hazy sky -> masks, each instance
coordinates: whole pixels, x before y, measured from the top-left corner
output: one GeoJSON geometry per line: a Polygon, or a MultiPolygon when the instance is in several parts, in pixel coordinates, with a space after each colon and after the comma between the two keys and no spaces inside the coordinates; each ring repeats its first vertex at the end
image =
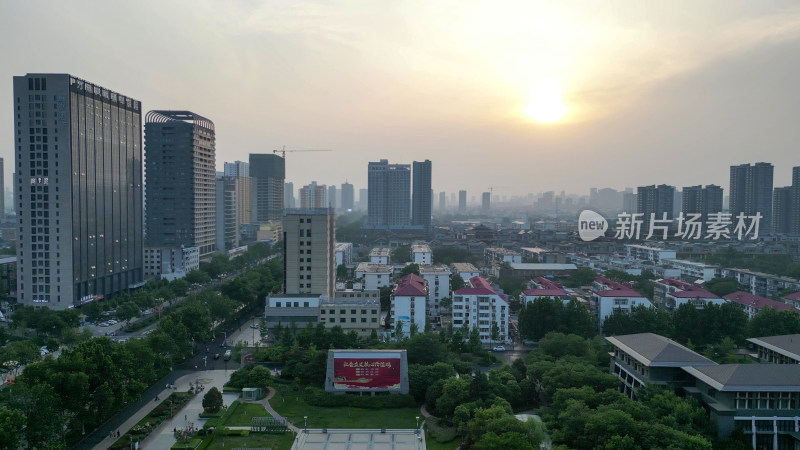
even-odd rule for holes
{"type": "Polygon", "coordinates": [[[497,195],[555,190],[586,194],[590,187],[622,187],[666,183],[680,186],[715,183],[728,190],[728,165],[764,161],[775,164],[775,186],[790,184],[792,166],[800,165],[800,56],[800,4],[788,1],[531,1],[236,1],[204,0],[71,1],[3,0],[0,4],[0,69],[4,80],[0,95],[0,156],[6,159],[7,186],[13,162],[12,76],[33,72],[69,73],[140,100],[144,109],[189,109],[216,122],[217,166],[276,148],[330,148],[333,152],[287,154],[287,182],[339,184],[346,180],[365,188],[367,161],[386,158],[393,162],[432,159],[435,191],[467,189],[472,196],[494,184],[497,195]],[[559,87],[568,113],[557,123],[540,123],[523,113],[532,95],[541,85],[559,87]]]}

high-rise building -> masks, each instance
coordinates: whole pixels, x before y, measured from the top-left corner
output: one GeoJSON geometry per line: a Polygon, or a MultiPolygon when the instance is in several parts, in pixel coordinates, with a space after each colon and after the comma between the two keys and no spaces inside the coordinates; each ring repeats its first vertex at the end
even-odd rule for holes
{"type": "Polygon", "coordinates": [[[790,233],[796,235],[800,235],[800,167],[794,167],[792,174],[792,191],[790,229],[790,233]]]}
{"type": "Polygon", "coordinates": [[[15,207],[18,216],[17,259],[17,299],[21,304],[62,309],[124,290],[143,279],[143,190],[141,105],[139,101],[67,74],[28,74],[13,78],[13,92],[15,119],[15,207]]]}
{"type": "MultiPolygon", "coordinates": [[[[249,163],[245,162],[238,161],[224,164],[224,176],[230,176],[240,178],[235,184],[237,189],[236,197],[238,216],[237,220],[240,225],[253,222],[252,213],[252,180],[249,175],[249,163]]],[[[218,200],[217,205],[220,205],[218,200]]]]}
{"type": "Polygon", "coordinates": [[[423,227],[427,235],[432,231],[432,206],[433,198],[431,186],[432,182],[432,164],[430,160],[426,160],[421,162],[413,161],[413,168],[412,217],[412,225],[423,227]]]}
{"type": "Polygon", "coordinates": [[[623,193],[623,212],[628,213],[632,213],[637,211],[637,198],[636,194],[631,192],[623,193]]]}
{"type": "Polygon", "coordinates": [[[255,201],[253,208],[255,212],[255,222],[264,223],[271,221],[281,220],[284,206],[285,159],[275,154],[249,154],[250,175],[253,180],[253,189],[255,201]]]}
{"type": "Polygon", "coordinates": [[[410,164],[389,164],[387,159],[383,159],[378,162],[368,162],[368,217],[365,226],[375,228],[384,228],[403,227],[410,224],[410,216],[411,210],[410,205],[411,177],[410,164]]]}
{"type": "Polygon", "coordinates": [[[682,187],[682,198],[681,211],[685,216],[688,214],[701,214],[701,221],[704,222],[708,220],[710,214],[722,212],[723,196],[723,189],[715,185],[708,185],[705,187],[698,185],[696,186],[682,187]]]}
{"type": "Polygon", "coordinates": [[[333,296],[336,278],[335,269],[335,225],[334,210],[330,208],[307,208],[303,209],[286,209],[283,218],[284,248],[285,294],[306,294],[323,295],[329,298],[333,296]]]}
{"type": "Polygon", "coordinates": [[[343,213],[345,212],[353,210],[355,205],[354,202],[354,188],[352,184],[346,182],[341,185],[341,202],[340,207],[343,213]]]}
{"type": "Polygon", "coordinates": [[[458,193],[458,212],[464,214],[462,213],[466,213],[467,205],[467,191],[465,190],[460,190],[458,193]]]}
{"type": "Polygon", "coordinates": [[[359,210],[363,211],[368,209],[368,189],[364,188],[360,189],[359,190],[359,210]]]}
{"type": "Polygon", "coordinates": [[[673,208],[675,193],[675,187],[663,184],[658,186],[652,185],[637,188],[637,213],[643,213],[642,220],[644,223],[642,230],[647,230],[650,222],[651,214],[655,214],[656,220],[663,220],[665,212],[667,219],[673,219],[673,208]]]}
{"type": "Polygon", "coordinates": [[[337,188],[334,184],[328,187],[327,200],[328,204],[322,207],[330,207],[335,209],[338,208],[337,195],[337,188]]]}
{"type": "Polygon", "coordinates": [[[328,193],[329,191],[326,185],[318,185],[315,181],[299,189],[300,208],[306,209],[309,208],[327,208],[329,204],[328,193]]]}
{"type": "Polygon", "coordinates": [[[773,206],[773,225],[775,233],[786,234],[791,233],[792,221],[792,202],[793,186],[787,186],[785,187],[778,187],[774,189],[773,206]]]}
{"type": "Polygon", "coordinates": [[[230,250],[239,246],[239,239],[241,234],[240,195],[241,190],[240,185],[244,182],[245,178],[234,176],[220,176],[216,180],[216,245],[218,250],[223,251],[230,250]]]}
{"type": "Polygon", "coordinates": [[[746,164],[730,167],[730,190],[729,211],[734,221],[739,214],[743,213],[747,216],[753,216],[760,212],[762,217],[759,227],[759,233],[769,233],[772,229],[772,210],[773,178],[774,168],[772,164],[760,162],[752,165],[746,164]]]}
{"type": "Polygon", "coordinates": [[[443,191],[439,193],[439,210],[443,212],[446,210],[446,193],[443,191]]]}
{"type": "Polygon", "coordinates": [[[224,162],[224,175],[227,176],[246,177],[250,177],[249,170],[249,163],[236,160],[234,163],[224,162]]]}
{"type": "Polygon", "coordinates": [[[147,177],[147,210],[146,221],[147,243],[148,247],[199,247],[201,257],[216,251],[216,199],[215,176],[215,134],[213,121],[189,111],[149,111],[145,120],[145,166],[147,177]]]}
{"type": "Polygon", "coordinates": [[[487,213],[490,211],[491,203],[491,193],[489,192],[483,192],[482,195],[482,212],[487,213]]]}
{"type": "Polygon", "coordinates": [[[296,207],[294,193],[294,186],[292,182],[286,182],[284,185],[284,204],[285,208],[290,209],[296,207]]]}

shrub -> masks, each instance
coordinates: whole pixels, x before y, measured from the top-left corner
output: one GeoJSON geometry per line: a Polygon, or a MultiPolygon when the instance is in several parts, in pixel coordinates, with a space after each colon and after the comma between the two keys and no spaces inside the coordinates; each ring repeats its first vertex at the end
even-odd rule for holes
{"type": "Polygon", "coordinates": [[[369,409],[412,407],[417,406],[414,398],[410,395],[398,395],[388,394],[372,396],[342,395],[335,395],[318,388],[310,387],[306,387],[303,393],[303,398],[309,405],[325,407],[331,407],[348,406],[369,409]]]}

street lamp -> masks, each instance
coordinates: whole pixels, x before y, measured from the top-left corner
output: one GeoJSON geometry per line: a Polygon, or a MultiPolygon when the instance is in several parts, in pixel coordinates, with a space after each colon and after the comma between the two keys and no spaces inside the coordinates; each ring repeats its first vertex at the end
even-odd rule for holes
{"type": "Polygon", "coordinates": [[[415,417],[416,421],[416,428],[419,428],[419,416],[417,416],[415,417]]]}
{"type": "Polygon", "coordinates": [[[308,416],[304,416],[304,428],[307,433],[307,422],[308,416]]]}

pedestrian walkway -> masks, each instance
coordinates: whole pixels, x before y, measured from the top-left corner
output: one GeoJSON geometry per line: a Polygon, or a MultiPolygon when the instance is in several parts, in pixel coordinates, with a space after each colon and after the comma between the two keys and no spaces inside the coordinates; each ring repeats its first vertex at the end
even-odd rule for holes
{"type": "MultiPolygon", "coordinates": [[[[277,413],[272,407],[268,401],[273,398],[276,393],[275,389],[269,386],[267,395],[263,399],[259,400],[251,401],[240,400],[241,402],[246,403],[255,403],[262,404],[267,412],[274,418],[281,420],[286,424],[287,428],[295,433],[299,432],[299,428],[295,426],[284,417],[277,413]]],[[[232,429],[238,429],[235,427],[229,427],[232,429]]]]}

